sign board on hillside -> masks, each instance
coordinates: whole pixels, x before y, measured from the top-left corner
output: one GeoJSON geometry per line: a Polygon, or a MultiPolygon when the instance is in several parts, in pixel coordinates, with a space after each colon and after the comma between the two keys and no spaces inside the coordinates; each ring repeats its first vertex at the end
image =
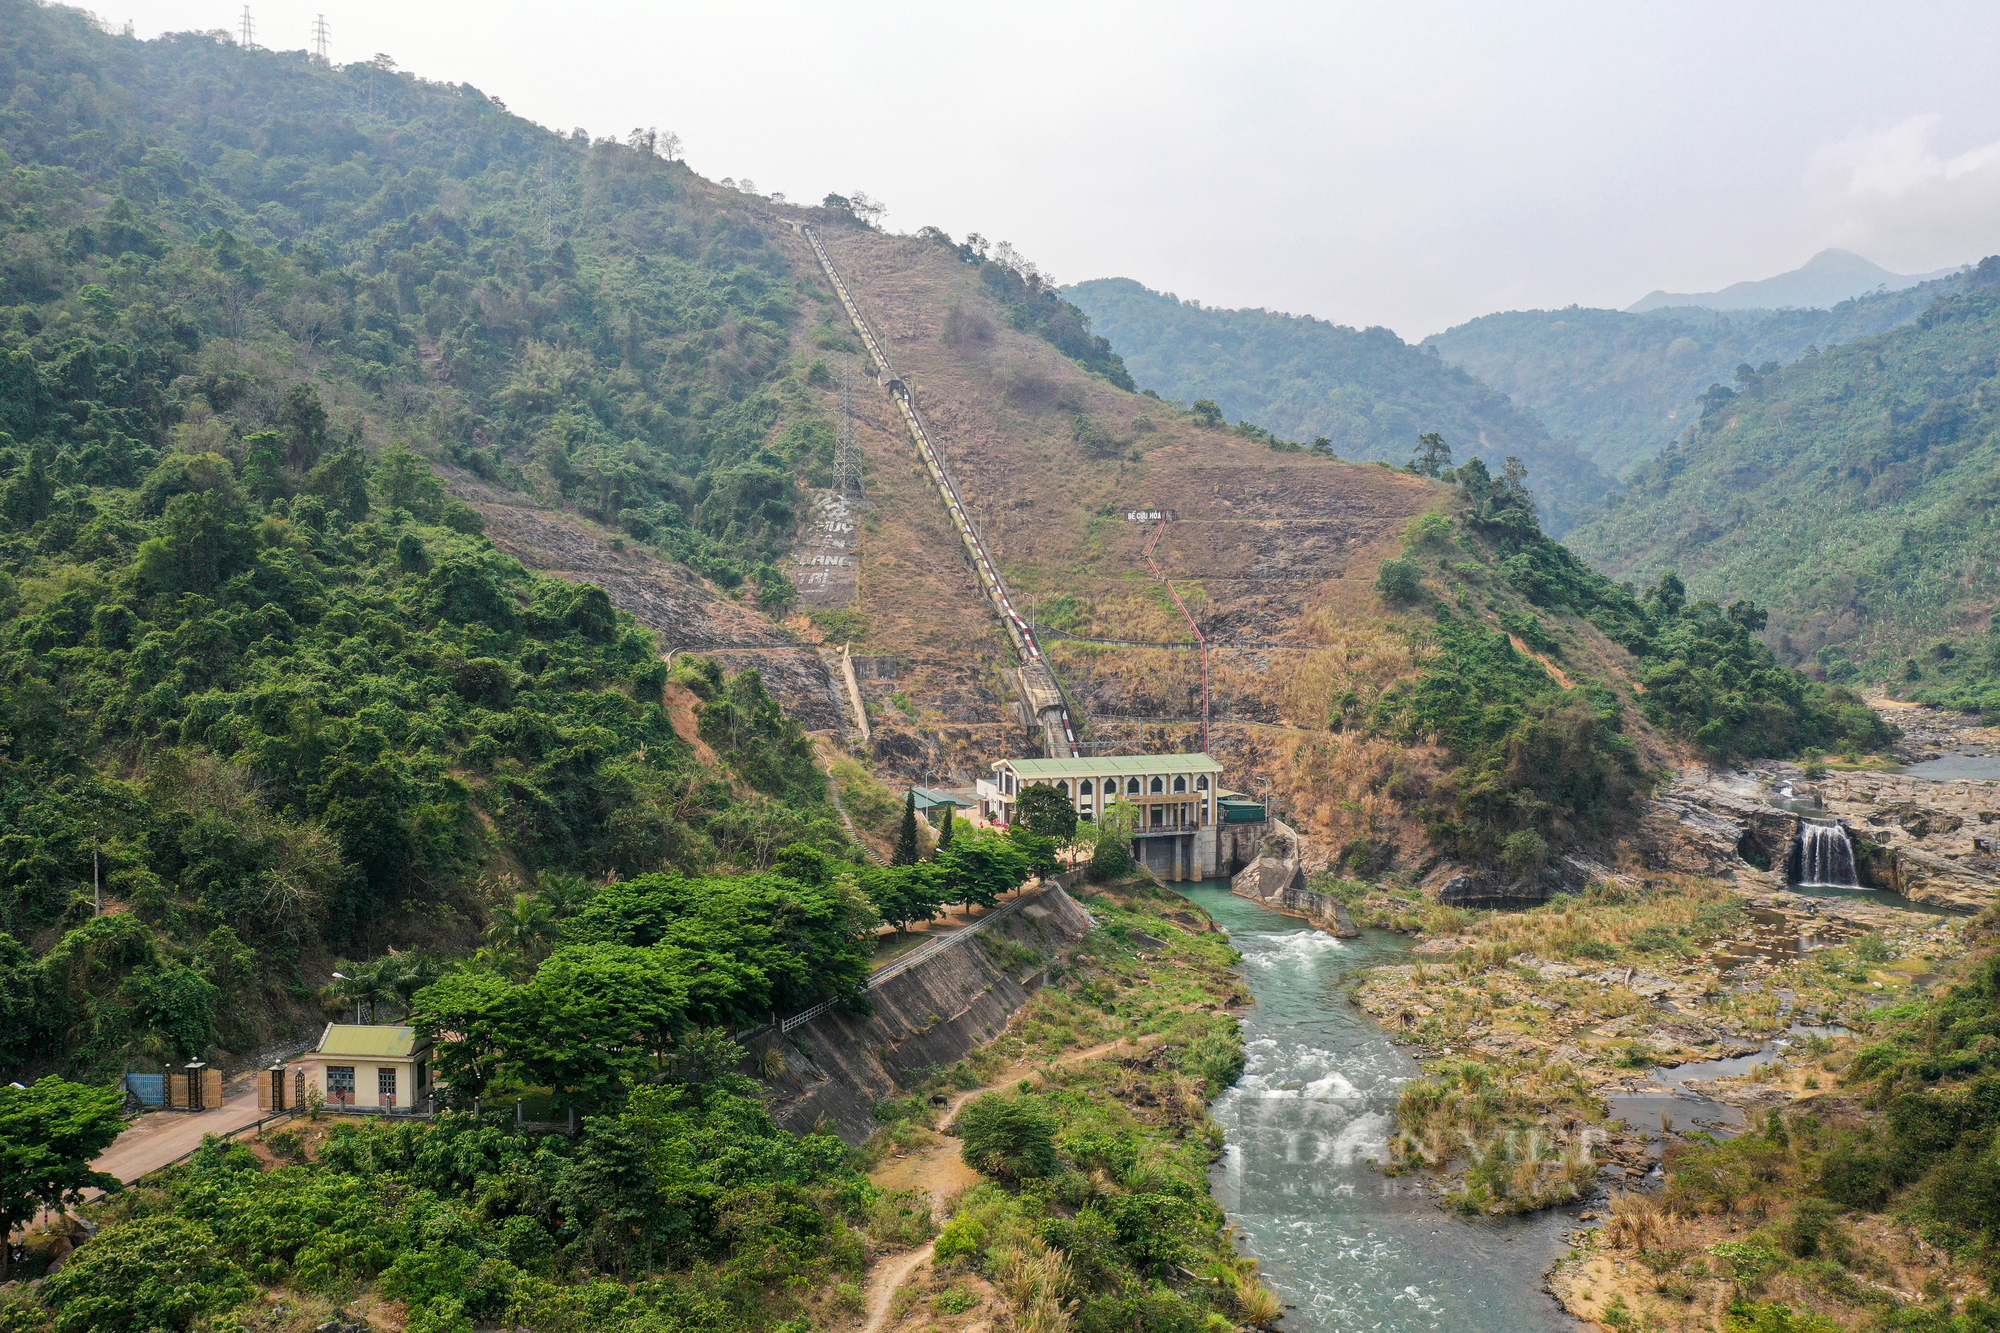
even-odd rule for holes
{"type": "Polygon", "coordinates": [[[1170,509],[1146,509],[1126,511],[1125,520],[1134,523],[1142,523],[1172,521],[1176,518],[1177,511],[1170,509]]]}

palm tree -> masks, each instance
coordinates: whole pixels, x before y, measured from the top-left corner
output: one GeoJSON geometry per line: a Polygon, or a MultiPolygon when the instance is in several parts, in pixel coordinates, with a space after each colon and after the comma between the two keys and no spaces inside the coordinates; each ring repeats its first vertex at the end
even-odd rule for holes
{"type": "Polygon", "coordinates": [[[537,896],[551,908],[558,920],[566,920],[576,915],[596,896],[597,890],[580,874],[572,872],[555,872],[543,871],[538,877],[537,896]]]}
{"type": "Polygon", "coordinates": [[[548,903],[533,895],[517,891],[512,906],[496,908],[485,937],[488,943],[499,949],[517,951],[524,965],[540,951],[545,942],[553,940],[559,934],[560,924],[555,911],[548,903]]]}
{"type": "Polygon", "coordinates": [[[408,1015],[416,993],[439,978],[443,970],[442,964],[434,960],[411,954],[393,954],[381,961],[382,979],[404,1016],[408,1015]]]}

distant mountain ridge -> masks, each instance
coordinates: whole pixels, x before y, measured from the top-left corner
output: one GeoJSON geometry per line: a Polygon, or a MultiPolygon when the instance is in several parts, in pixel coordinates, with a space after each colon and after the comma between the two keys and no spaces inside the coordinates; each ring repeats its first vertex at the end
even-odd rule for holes
{"type": "Polygon", "coordinates": [[[1459,368],[1379,327],[1359,330],[1311,317],[1264,310],[1212,308],[1149,289],[1128,277],[1086,281],[1063,291],[1120,354],[1139,383],[1172,399],[1213,399],[1229,418],[1249,420],[1294,440],[1327,437],[1335,451],[1348,459],[1406,462],[1421,432],[1438,431],[1451,443],[1460,461],[1479,455],[1497,473],[1507,456],[1518,456],[1529,467],[1529,484],[1550,532],[1558,535],[1614,485],[1612,478],[1565,440],[1554,438],[1537,417],[1459,368]]]}
{"type": "MultiPolygon", "coordinates": [[[[2000,557],[2000,271],[1999,257],[1962,277],[1962,292],[1931,303],[1916,319],[1875,336],[1817,352],[1767,374],[1752,372],[1704,393],[1700,417],[1670,449],[1637,469],[1629,486],[1567,536],[1572,549],[1615,578],[1646,580],[1677,569],[1693,594],[1726,602],[1747,596],[1770,609],[1769,632],[1785,661],[1817,663],[1836,679],[1857,667],[1878,677],[1904,659],[2000,665],[1989,636],[2000,557]]],[[[1927,681],[1935,666],[1908,661],[1902,679],[1927,681]]]]}
{"type": "Polygon", "coordinates": [[[1879,334],[1916,318],[1936,300],[1962,290],[1964,275],[1954,275],[1894,291],[1874,291],[1827,308],[1725,311],[1673,306],[1645,313],[1585,308],[1504,312],[1480,317],[1425,339],[1423,345],[1538,414],[1553,434],[1570,441],[1604,470],[1621,477],[1660,451],[1700,415],[1699,395],[1711,384],[1730,381],[1741,364],[1762,370],[1792,362],[1808,352],[1879,334]]]}
{"type": "Polygon", "coordinates": [[[1625,309],[1629,313],[1643,313],[1664,308],[1699,307],[1715,310],[1829,308],[1846,300],[1883,289],[1897,291],[1959,272],[1966,266],[1955,265],[1926,274],[1898,275],[1853,252],[1831,248],[1822,250],[1797,269],[1763,279],[1738,282],[1713,293],[1671,293],[1657,289],[1625,309]]]}

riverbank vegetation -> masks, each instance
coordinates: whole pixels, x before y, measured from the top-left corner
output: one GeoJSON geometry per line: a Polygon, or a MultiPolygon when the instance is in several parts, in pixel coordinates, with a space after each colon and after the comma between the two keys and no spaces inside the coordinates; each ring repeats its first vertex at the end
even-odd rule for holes
{"type": "MultiPolygon", "coordinates": [[[[1853,1033],[1815,1042],[1743,1081],[1763,1094],[1748,1132],[1724,1140],[1704,1134],[1679,1135],[1666,1146],[1663,1190],[1616,1199],[1611,1224],[1555,1276],[1570,1308],[1604,1321],[1614,1304],[1634,1327],[1678,1328],[1698,1321],[1704,1308],[1726,1310],[1731,1329],[1906,1330],[1970,1333],[2000,1327],[2000,1307],[1991,1294],[2000,1266],[1995,1237],[1991,1032],[2000,1022],[2000,985],[1992,946],[2000,923],[1990,911],[1969,926],[1975,951],[1947,967],[1941,984],[1847,1019],[1853,1033]]],[[[1856,946],[1856,954],[1894,951],[1856,946]]]]}
{"type": "Polygon", "coordinates": [[[1521,912],[1456,913],[1454,929],[1425,943],[1426,961],[1369,972],[1356,991],[1361,1007],[1428,1053],[1425,1077],[1408,1084],[1399,1103],[1392,1161],[1431,1174],[1449,1203],[1473,1211],[1520,1212],[1589,1193],[1602,1170],[1644,1169],[1647,1126],[1606,1122],[1603,1097],[1642,1085],[1650,1068],[1747,1053],[1796,1022],[1853,1024],[1864,1020],[1884,998],[1914,994],[1914,979],[1964,951],[1960,931],[1935,919],[1883,916],[1874,931],[1827,927],[1797,909],[1747,908],[1742,896],[1710,881],[1672,879],[1641,889],[1604,885],[1521,912]],[[1806,958],[1796,953],[1800,936],[1816,936],[1817,949],[1806,958]]]}
{"type": "Polygon", "coordinates": [[[1207,1115],[1208,1102],[1239,1077],[1244,1057],[1236,1020],[1225,1008],[1245,1001],[1230,946],[1187,901],[1144,880],[1098,885],[1081,899],[1100,924],[996,1039],[882,1112],[895,1121],[872,1145],[877,1161],[893,1174],[898,1152],[922,1152],[944,1134],[956,1136],[977,1180],[948,1200],[932,1264],[899,1292],[888,1328],[914,1330],[1005,1316],[1015,1328],[1046,1330],[1196,1329],[1272,1321],[1281,1308],[1256,1280],[1254,1263],[1236,1256],[1207,1189],[1207,1171],[1220,1150],[1221,1133],[1207,1115]],[[931,1101],[982,1088],[946,1123],[931,1101]]]}

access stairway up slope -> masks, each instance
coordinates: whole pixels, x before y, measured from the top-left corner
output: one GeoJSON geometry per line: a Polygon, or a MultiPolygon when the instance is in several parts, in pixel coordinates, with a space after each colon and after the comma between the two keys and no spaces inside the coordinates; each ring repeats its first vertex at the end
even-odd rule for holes
{"type": "Polygon", "coordinates": [[[814,229],[804,223],[792,223],[808,242],[879,372],[878,378],[897,405],[925,467],[964,546],[976,574],[1022,661],[1014,674],[1027,709],[1042,732],[1044,753],[1052,757],[1073,757],[1077,752],[1077,738],[1071,714],[1060,685],[1039,645],[1030,622],[1018,611],[1014,598],[987,551],[986,544],[960,498],[956,482],[933,442],[911,388],[900,378],[814,229]]]}

